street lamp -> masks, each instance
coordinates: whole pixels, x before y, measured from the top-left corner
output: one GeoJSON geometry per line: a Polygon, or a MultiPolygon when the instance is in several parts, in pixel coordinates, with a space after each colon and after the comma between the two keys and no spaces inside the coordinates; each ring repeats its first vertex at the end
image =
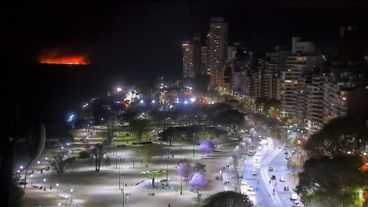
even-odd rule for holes
{"type": "Polygon", "coordinates": [[[122,157],[118,156],[119,164],[119,189],[121,189],[121,184],[120,180],[121,180],[120,178],[121,174],[120,176],[121,172],[120,163],[121,158],[122,157]]]}
{"type": "Polygon", "coordinates": [[[44,178],[43,180],[44,184],[44,191],[46,188],[46,183],[47,179],[44,178]]]}
{"type": "Polygon", "coordinates": [[[56,190],[57,192],[56,192],[58,196],[58,192],[59,183],[56,183],[56,190]]]}
{"type": "MultiPolygon", "coordinates": [[[[124,207],[125,198],[124,197],[124,184],[125,174],[124,173],[122,174],[121,175],[123,179],[123,188],[121,188],[122,196],[123,194],[123,199],[122,206],[124,207]]],[[[120,173],[119,176],[120,178],[120,173]]]]}
{"type": "MultiPolygon", "coordinates": [[[[180,176],[180,195],[182,195],[182,176],[180,176]]],[[[180,165],[183,165],[183,161],[182,162],[181,160],[180,165]]]]}
{"type": "MultiPolygon", "coordinates": [[[[30,180],[30,184],[32,187],[32,180],[31,178],[30,180]]],[[[33,174],[31,174],[30,176],[32,179],[33,176],[33,174]]]]}
{"type": "Polygon", "coordinates": [[[193,158],[195,155],[195,141],[194,143],[195,137],[195,133],[193,133],[192,141],[193,145],[193,158]]]}
{"type": "Polygon", "coordinates": [[[128,207],[128,196],[132,195],[130,194],[126,194],[127,205],[126,206],[128,207]]]}
{"type": "Polygon", "coordinates": [[[74,189],[70,189],[71,195],[70,193],[71,205],[73,202],[73,193],[74,189]]]}

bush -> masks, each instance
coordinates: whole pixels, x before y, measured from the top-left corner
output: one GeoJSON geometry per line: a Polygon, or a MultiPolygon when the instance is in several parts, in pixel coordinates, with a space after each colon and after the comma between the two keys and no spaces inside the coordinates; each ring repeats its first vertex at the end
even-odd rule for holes
{"type": "Polygon", "coordinates": [[[89,158],[90,157],[90,153],[87,151],[83,151],[79,152],[79,158],[82,159],[89,158]]]}

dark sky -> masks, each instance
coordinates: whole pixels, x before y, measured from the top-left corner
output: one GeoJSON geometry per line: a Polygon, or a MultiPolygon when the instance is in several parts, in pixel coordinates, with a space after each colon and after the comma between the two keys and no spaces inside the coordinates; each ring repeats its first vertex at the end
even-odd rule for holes
{"type": "Polygon", "coordinates": [[[144,1],[108,4],[89,2],[77,3],[70,1],[50,1],[50,3],[37,3],[31,2],[27,4],[2,5],[0,9],[0,39],[2,56],[11,62],[28,63],[35,61],[39,55],[46,51],[55,49],[67,51],[73,53],[87,53],[90,57],[93,64],[103,66],[106,73],[133,73],[142,75],[156,73],[172,75],[181,75],[181,42],[192,37],[196,31],[204,37],[209,26],[209,21],[212,16],[224,16],[229,23],[229,42],[242,40],[247,46],[259,53],[270,51],[276,45],[289,44],[292,35],[299,35],[308,40],[315,40],[322,48],[332,48],[340,25],[357,25],[362,30],[366,30],[368,15],[368,4],[361,2],[338,1],[339,3],[331,1],[302,1],[292,2],[288,1],[278,2],[273,1],[267,2],[258,1],[234,2],[190,1],[142,2],[144,1]]]}

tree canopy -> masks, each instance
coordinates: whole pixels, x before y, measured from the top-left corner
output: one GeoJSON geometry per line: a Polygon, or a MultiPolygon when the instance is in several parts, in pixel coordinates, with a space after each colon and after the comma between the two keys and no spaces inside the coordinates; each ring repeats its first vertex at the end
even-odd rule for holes
{"type": "Polygon", "coordinates": [[[144,119],[134,118],[130,123],[130,127],[131,131],[135,133],[139,139],[140,143],[142,140],[142,136],[149,131],[150,127],[150,120],[148,119],[144,119]]]}
{"type": "Polygon", "coordinates": [[[299,174],[299,183],[297,187],[297,193],[301,195],[302,201],[310,206],[318,206],[333,207],[343,205],[343,206],[358,207],[362,206],[363,200],[363,194],[367,189],[368,173],[360,170],[363,163],[360,157],[356,156],[337,156],[332,158],[325,156],[318,159],[313,158],[306,161],[304,165],[304,171],[299,174]]]}
{"type": "Polygon", "coordinates": [[[216,114],[210,119],[210,123],[217,125],[218,124],[220,125],[231,126],[235,132],[236,127],[241,125],[244,124],[245,120],[244,115],[246,115],[242,113],[237,110],[235,110],[229,109],[231,110],[222,111],[216,114]]]}
{"type": "Polygon", "coordinates": [[[160,155],[164,150],[162,146],[158,144],[150,144],[148,145],[137,147],[137,154],[141,156],[149,162],[150,162],[152,157],[155,156],[160,155]]]}
{"type": "Polygon", "coordinates": [[[349,117],[347,116],[334,119],[328,123],[318,132],[310,137],[307,142],[305,148],[310,154],[315,155],[322,155],[331,156],[347,154],[353,154],[360,155],[368,141],[368,128],[366,124],[367,120],[354,117],[349,117]]]}
{"type": "Polygon", "coordinates": [[[243,194],[232,191],[223,191],[212,195],[205,200],[204,203],[204,207],[225,207],[223,206],[230,207],[251,207],[255,206],[253,204],[248,197],[248,196],[243,194]]]}

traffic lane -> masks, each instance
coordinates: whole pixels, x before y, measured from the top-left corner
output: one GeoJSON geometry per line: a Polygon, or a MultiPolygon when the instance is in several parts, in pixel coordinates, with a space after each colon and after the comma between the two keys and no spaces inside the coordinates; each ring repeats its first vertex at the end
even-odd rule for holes
{"type": "Polygon", "coordinates": [[[257,175],[253,175],[253,170],[257,169],[256,168],[253,164],[245,164],[244,167],[244,178],[248,184],[256,189],[256,194],[257,206],[263,207],[274,206],[275,206],[275,202],[273,200],[271,196],[268,192],[265,186],[265,184],[261,184],[262,180],[259,176],[259,170],[257,171],[257,175]]]}
{"type": "Polygon", "coordinates": [[[292,172],[292,170],[288,169],[287,166],[287,161],[285,153],[281,153],[280,155],[275,158],[274,163],[278,166],[280,166],[275,169],[275,173],[279,176],[277,177],[283,177],[285,181],[283,182],[279,182],[280,185],[278,186],[277,191],[280,195],[282,198],[284,204],[287,205],[292,205],[293,203],[294,202],[290,200],[291,194],[291,193],[295,192],[292,190],[295,189],[296,186],[291,183],[293,183],[290,179],[292,178],[289,176],[292,172]],[[285,191],[284,188],[284,186],[288,186],[289,187],[289,191],[285,191]]]}
{"type": "Polygon", "coordinates": [[[270,154],[269,149],[268,149],[264,147],[262,149],[249,159],[248,164],[249,165],[245,165],[245,169],[252,169],[250,170],[246,170],[247,172],[246,176],[244,176],[248,179],[251,177],[257,177],[260,181],[260,182],[255,179],[250,179],[250,183],[253,185],[258,187],[259,191],[257,195],[257,200],[259,200],[263,205],[260,206],[282,206],[280,198],[276,196],[272,195],[272,189],[270,186],[269,182],[269,178],[266,174],[265,170],[269,170],[264,166],[268,166],[267,165],[264,160],[269,160],[270,156],[275,156],[275,152],[273,150],[270,154]],[[262,163],[257,163],[255,160],[259,159],[260,157],[265,158],[260,162],[262,163]],[[257,170],[257,175],[252,175],[253,170],[257,170]],[[266,200],[263,203],[262,200],[266,200]],[[261,156],[256,156],[259,154],[261,156]],[[263,173],[263,177],[261,177],[262,175],[263,173]]]}

